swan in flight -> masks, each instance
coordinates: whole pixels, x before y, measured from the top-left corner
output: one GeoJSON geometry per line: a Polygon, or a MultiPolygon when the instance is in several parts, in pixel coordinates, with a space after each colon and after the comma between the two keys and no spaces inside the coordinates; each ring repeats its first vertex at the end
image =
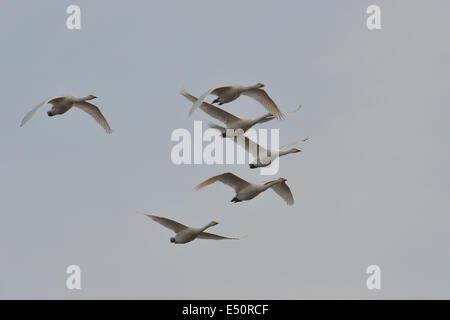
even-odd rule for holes
{"type": "Polygon", "coordinates": [[[250,86],[236,85],[232,85],[213,88],[207,91],[194,103],[189,112],[189,116],[202,104],[208,95],[212,94],[217,96],[218,98],[211,103],[218,103],[221,105],[233,101],[243,94],[248,96],[254,99],[260,103],[268,112],[274,116],[279,119],[283,119],[284,115],[266,92],[266,91],[260,88],[265,86],[261,83],[250,86]]]}
{"type": "Polygon", "coordinates": [[[79,108],[87,113],[97,121],[104,129],[107,133],[111,133],[112,131],[108,124],[106,120],[100,111],[98,107],[86,101],[95,99],[97,97],[93,95],[89,95],[83,98],[79,98],[73,95],[64,95],[50,98],[38,105],[25,115],[25,116],[21,122],[20,127],[21,127],[43,108],[46,104],[52,104],[52,108],[47,113],[49,117],[66,113],[69,110],[74,106],[79,108]]]}
{"type": "Polygon", "coordinates": [[[252,199],[268,189],[271,188],[289,205],[294,205],[294,200],[290,189],[286,183],[287,179],[283,178],[276,179],[261,183],[249,182],[229,172],[227,172],[208,179],[195,187],[196,191],[217,181],[219,181],[233,188],[236,193],[235,197],[230,202],[238,202],[252,199]]]}
{"type": "Polygon", "coordinates": [[[236,143],[242,147],[253,156],[254,156],[256,160],[255,163],[252,163],[248,166],[252,169],[256,168],[269,166],[276,158],[292,153],[297,153],[302,151],[296,148],[287,149],[290,147],[298,143],[308,141],[309,137],[303,139],[297,140],[282,147],[278,150],[270,149],[269,150],[263,147],[247,137],[247,136],[241,135],[233,137],[235,143],[236,143]]]}
{"type": "MultiPolygon", "coordinates": [[[[252,119],[239,117],[223,109],[211,104],[206,102],[202,102],[199,108],[206,113],[212,117],[222,122],[226,125],[226,128],[214,124],[210,124],[210,127],[218,130],[222,132],[222,136],[225,137],[226,135],[226,129],[230,129],[237,130],[242,129],[243,133],[247,131],[255,125],[259,123],[263,123],[274,119],[275,117],[270,112],[260,117],[252,119]]],[[[184,90],[181,93],[185,98],[194,103],[199,99],[184,90]]],[[[301,109],[301,104],[297,109],[291,112],[286,113],[285,115],[289,115],[295,113],[301,109]]]]}
{"type": "Polygon", "coordinates": [[[220,240],[224,239],[235,240],[239,240],[239,238],[234,238],[222,236],[205,232],[204,231],[209,228],[218,224],[217,222],[213,221],[203,227],[199,228],[195,228],[186,226],[180,223],[170,219],[163,217],[158,216],[151,214],[144,214],[165,227],[170,229],[176,233],[175,237],[170,237],[170,242],[178,244],[182,244],[187,243],[196,239],[201,239],[220,240]]]}

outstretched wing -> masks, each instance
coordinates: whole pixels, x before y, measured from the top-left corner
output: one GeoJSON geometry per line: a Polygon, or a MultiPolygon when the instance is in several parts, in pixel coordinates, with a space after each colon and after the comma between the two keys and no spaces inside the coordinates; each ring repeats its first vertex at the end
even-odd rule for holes
{"type": "Polygon", "coordinates": [[[217,87],[210,89],[200,96],[196,102],[194,103],[189,112],[189,116],[198,108],[199,108],[209,94],[219,95],[222,92],[230,88],[230,86],[224,86],[222,87],[217,87]]]}
{"type": "MultiPolygon", "coordinates": [[[[301,103],[296,110],[295,108],[295,110],[284,113],[285,117],[286,116],[292,115],[298,112],[302,107],[301,103]]],[[[267,117],[269,118],[267,121],[272,119],[276,117],[271,114],[267,117]]]]}
{"type": "Polygon", "coordinates": [[[261,89],[251,89],[253,90],[244,91],[242,94],[246,95],[254,99],[264,106],[265,109],[279,119],[283,119],[284,118],[284,114],[280,111],[278,107],[266,92],[265,90],[261,89]]]}
{"type": "Polygon", "coordinates": [[[233,137],[233,141],[243,148],[253,156],[256,158],[259,158],[259,155],[268,155],[268,150],[263,147],[247,137],[248,136],[242,135],[238,135],[233,137]]]}
{"type": "Polygon", "coordinates": [[[53,97],[46,100],[41,103],[35,107],[25,115],[21,122],[20,127],[21,127],[27,122],[43,108],[46,104],[50,103],[55,100],[60,98],[64,98],[61,96],[56,96],[58,97],[53,97]]]}
{"type": "MultiPolygon", "coordinates": [[[[223,109],[206,102],[202,102],[199,108],[206,113],[212,117],[226,124],[230,122],[232,122],[240,120],[240,118],[223,109]]],[[[185,98],[194,103],[195,103],[200,99],[198,99],[194,96],[191,95],[187,92],[183,90],[181,93],[185,98]]]]}
{"type": "Polygon", "coordinates": [[[112,133],[112,131],[108,123],[100,111],[98,107],[88,102],[84,101],[82,102],[76,102],[74,105],[87,113],[95,119],[104,129],[107,133],[112,133]]]}
{"type": "Polygon", "coordinates": [[[290,189],[286,183],[284,182],[280,183],[279,183],[271,187],[288,205],[292,206],[294,203],[294,199],[290,189]]]}
{"type": "Polygon", "coordinates": [[[213,177],[206,180],[200,184],[195,187],[196,190],[199,190],[204,187],[209,185],[217,181],[219,181],[231,187],[236,191],[234,192],[238,192],[246,187],[250,185],[250,183],[233,174],[229,172],[228,173],[224,173],[213,177]]]}
{"type": "Polygon", "coordinates": [[[189,227],[170,219],[158,216],[151,214],[144,214],[153,220],[157,222],[165,227],[170,229],[176,233],[177,233],[189,227]]]}
{"type": "Polygon", "coordinates": [[[226,128],[223,127],[214,123],[210,122],[209,125],[210,128],[215,129],[222,133],[226,133],[226,128]]]}
{"type": "Polygon", "coordinates": [[[201,232],[197,237],[199,239],[217,240],[221,240],[225,239],[232,240],[240,240],[240,238],[236,238],[223,236],[210,233],[205,232],[201,232]]]}

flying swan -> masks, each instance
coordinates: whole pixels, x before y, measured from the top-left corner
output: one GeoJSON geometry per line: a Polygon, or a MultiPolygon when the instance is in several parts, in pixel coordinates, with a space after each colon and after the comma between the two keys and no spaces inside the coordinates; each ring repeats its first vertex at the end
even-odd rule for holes
{"type": "Polygon", "coordinates": [[[297,153],[302,151],[296,148],[287,149],[290,147],[298,143],[308,141],[309,137],[303,139],[297,140],[286,145],[281,147],[279,150],[271,149],[268,150],[247,137],[243,135],[233,137],[234,142],[242,147],[253,156],[256,158],[255,163],[248,164],[251,169],[269,166],[276,158],[292,153],[297,153]]]}
{"type": "Polygon", "coordinates": [[[211,103],[218,103],[221,105],[233,101],[243,94],[248,96],[258,101],[268,112],[272,114],[279,119],[283,119],[284,115],[266,92],[266,91],[260,88],[265,86],[261,83],[250,86],[236,85],[232,85],[213,88],[209,90],[202,94],[198,100],[194,103],[189,112],[189,116],[201,105],[209,94],[213,94],[219,97],[211,103]]]}
{"type": "Polygon", "coordinates": [[[196,239],[223,240],[221,239],[238,240],[240,238],[234,238],[222,236],[205,232],[204,231],[209,228],[218,224],[217,222],[213,221],[201,228],[195,228],[186,226],[180,223],[170,219],[163,217],[158,216],[151,214],[144,214],[165,227],[170,229],[176,233],[175,237],[170,237],[170,242],[178,244],[182,244],[187,243],[196,239]]]}
{"type": "Polygon", "coordinates": [[[283,178],[276,179],[261,183],[248,182],[237,176],[232,173],[228,172],[213,177],[206,180],[195,187],[196,191],[217,181],[219,181],[233,188],[236,193],[235,197],[230,202],[238,202],[252,199],[268,189],[271,188],[290,206],[294,204],[294,200],[290,189],[286,183],[287,179],[283,178]]]}
{"type": "Polygon", "coordinates": [[[112,131],[108,124],[106,120],[100,111],[98,107],[86,101],[88,100],[92,100],[97,97],[93,95],[89,95],[83,98],[79,98],[74,95],[64,95],[50,98],[46,100],[34,108],[29,112],[25,116],[21,122],[20,127],[21,127],[35,115],[41,109],[47,104],[52,104],[51,110],[47,112],[48,116],[51,117],[57,115],[64,114],[74,106],[79,108],[87,113],[97,121],[104,129],[107,133],[111,133],[112,131]]]}
{"type": "MultiPolygon", "coordinates": [[[[252,119],[239,117],[223,109],[206,102],[202,102],[199,107],[203,111],[212,117],[220,121],[226,125],[226,128],[220,126],[215,124],[210,124],[210,127],[218,130],[222,132],[222,136],[225,137],[226,135],[226,129],[230,129],[237,130],[242,129],[243,133],[247,131],[255,125],[259,123],[263,123],[275,119],[275,116],[270,113],[264,115],[257,118],[252,119]]],[[[195,103],[199,99],[182,89],[181,93],[185,98],[193,103],[195,103]]],[[[286,113],[285,115],[293,114],[300,110],[301,104],[297,109],[291,112],[286,113]]]]}

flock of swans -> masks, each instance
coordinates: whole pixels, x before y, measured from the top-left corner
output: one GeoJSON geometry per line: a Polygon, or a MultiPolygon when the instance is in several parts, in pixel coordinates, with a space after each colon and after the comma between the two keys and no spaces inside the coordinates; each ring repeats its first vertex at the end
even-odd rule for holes
{"type": "MultiPolygon", "coordinates": [[[[288,115],[295,113],[300,109],[301,105],[295,110],[287,113],[282,113],[278,107],[263,88],[263,84],[259,83],[251,86],[235,85],[216,87],[208,90],[198,98],[183,90],[181,94],[193,104],[189,112],[189,117],[198,108],[210,116],[222,122],[225,127],[210,123],[210,127],[219,131],[223,138],[231,139],[255,157],[256,161],[249,165],[251,169],[268,166],[277,158],[288,154],[301,152],[296,148],[288,148],[298,143],[308,140],[308,138],[297,140],[282,147],[278,150],[266,149],[243,134],[254,126],[275,119],[283,119],[288,115]],[[259,102],[269,112],[259,117],[250,119],[239,117],[213,104],[217,103],[221,105],[234,101],[242,95],[248,96],[259,102]],[[205,101],[210,94],[218,97],[211,104],[205,101]]],[[[229,186],[237,193],[230,202],[238,202],[251,200],[266,190],[271,189],[290,206],[294,204],[294,198],[285,178],[274,179],[264,182],[249,182],[230,172],[226,172],[207,179],[195,187],[195,191],[219,181],[229,186]]],[[[110,126],[98,107],[88,101],[97,98],[93,94],[80,98],[73,95],[63,95],[47,99],[38,105],[25,115],[21,122],[20,128],[33,117],[47,104],[51,104],[52,108],[46,113],[50,117],[66,113],[74,106],[86,112],[99,123],[108,134],[112,132],[110,126]]],[[[202,227],[198,228],[189,227],[170,219],[150,214],[144,214],[163,226],[172,230],[176,235],[170,238],[170,242],[178,244],[187,243],[197,239],[223,240],[221,239],[238,240],[241,238],[226,237],[206,232],[204,231],[209,228],[218,224],[215,220],[202,227]]]]}

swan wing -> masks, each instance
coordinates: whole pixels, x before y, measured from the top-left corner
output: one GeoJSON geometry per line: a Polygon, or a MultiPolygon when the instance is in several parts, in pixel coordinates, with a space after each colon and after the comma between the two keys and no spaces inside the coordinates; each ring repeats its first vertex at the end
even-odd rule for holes
{"type": "Polygon", "coordinates": [[[61,98],[63,98],[63,96],[56,96],[58,97],[53,97],[46,100],[41,103],[35,107],[25,115],[21,122],[20,127],[21,127],[27,122],[43,108],[46,104],[50,103],[55,100],[61,98]]]}
{"type": "Polygon", "coordinates": [[[96,122],[100,124],[104,129],[107,133],[111,133],[112,131],[107,121],[102,114],[97,106],[85,101],[81,101],[83,102],[76,102],[74,105],[87,113],[96,120],[96,122]]]}
{"type": "Polygon", "coordinates": [[[196,109],[200,107],[200,106],[204,101],[209,94],[219,95],[225,91],[231,88],[230,86],[223,86],[221,87],[217,87],[210,89],[201,95],[198,99],[193,105],[190,110],[188,115],[191,116],[191,115],[196,109]]]}
{"type": "Polygon", "coordinates": [[[210,233],[206,232],[202,232],[196,237],[199,239],[217,240],[229,239],[230,240],[240,240],[240,238],[236,238],[223,236],[210,233]]]}
{"type": "Polygon", "coordinates": [[[265,90],[261,89],[254,89],[242,92],[242,94],[246,95],[254,99],[264,106],[265,109],[279,119],[283,119],[284,118],[284,114],[282,113],[274,102],[266,92],[265,90]]]}
{"type": "MultiPolygon", "coordinates": [[[[302,107],[301,103],[296,110],[295,108],[295,110],[284,113],[285,117],[286,116],[292,115],[298,112],[302,107]]],[[[270,120],[275,118],[276,117],[271,114],[269,114],[268,117],[270,119],[266,120],[266,121],[270,120]]]]}
{"type": "Polygon", "coordinates": [[[223,127],[214,123],[210,122],[209,124],[209,128],[215,129],[221,132],[221,133],[225,133],[226,132],[226,128],[223,127]]]}
{"type": "Polygon", "coordinates": [[[284,182],[282,182],[271,187],[288,205],[292,206],[294,203],[294,199],[290,189],[288,185],[284,182]]]}
{"type": "Polygon", "coordinates": [[[177,233],[188,228],[188,227],[180,223],[170,219],[163,217],[158,216],[151,214],[144,214],[153,220],[157,222],[165,227],[170,229],[176,233],[177,233]]]}
{"type": "Polygon", "coordinates": [[[258,159],[260,153],[261,154],[268,154],[267,149],[258,144],[244,135],[238,135],[233,137],[233,141],[243,148],[253,156],[258,159]]]}
{"type": "MultiPolygon", "coordinates": [[[[202,102],[199,108],[212,117],[226,124],[230,122],[232,122],[240,120],[240,118],[228,112],[223,109],[206,102],[202,102]]],[[[185,98],[194,103],[196,103],[199,99],[194,96],[191,95],[187,92],[183,90],[181,93],[185,98]]]]}
{"type": "Polygon", "coordinates": [[[206,180],[200,184],[195,187],[196,190],[200,190],[200,189],[213,183],[217,181],[219,181],[231,187],[236,191],[234,192],[238,192],[246,187],[250,185],[250,183],[235,175],[229,172],[228,173],[224,173],[210,178],[206,180]]]}

